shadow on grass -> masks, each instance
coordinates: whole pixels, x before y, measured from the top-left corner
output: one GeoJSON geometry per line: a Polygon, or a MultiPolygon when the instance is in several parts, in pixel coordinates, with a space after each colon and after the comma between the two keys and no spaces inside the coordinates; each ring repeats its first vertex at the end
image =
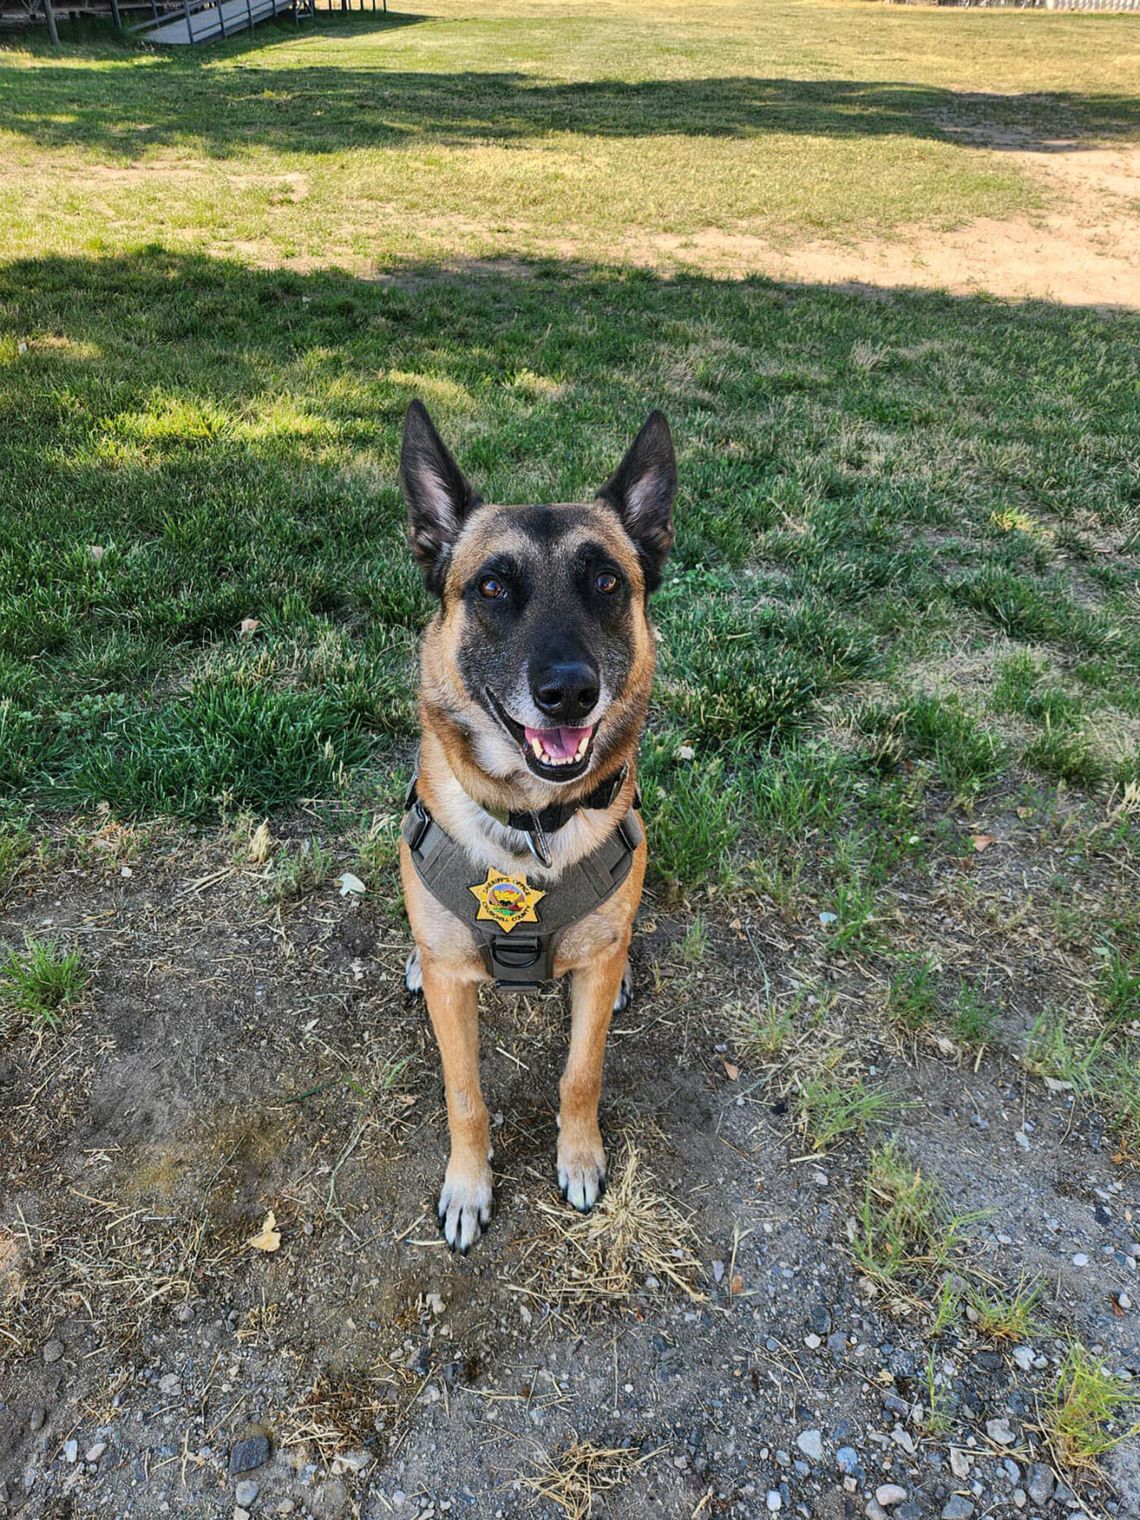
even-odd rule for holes
{"type": "Polygon", "coordinates": [[[304,275],[155,249],[110,258],[52,257],[0,269],[0,406],[0,788],[10,795],[199,813],[225,801],[265,807],[332,790],[387,737],[411,735],[415,634],[430,609],[406,549],[395,477],[400,418],[411,394],[428,400],[472,477],[492,501],[588,499],[651,404],[664,405],[677,432],[683,485],[674,571],[655,603],[665,636],[656,720],[667,757],[681,738],[727,754],[809,724],[818,704],[925,627],[985,616],[1016,637],[1066,639],[1071,625],[1118,682],[1135,652],[1111,633],[1109,613],[1080,608],[1038,519],[1076,534],[1121,533],[1134,516],[1131,442],[1140,426],[1131,357],[1138,322],[1075,309],[898,291],[873,302],[833,289],[539,263],[506,269],[411,267],[371,283],[333,270],[304,275]]]}
{"type": "MultiPolygon", "coordinates": [[[[387,69],[380,53],[376,68],[217,66],[218,59],[189,48],[139,68],[135,56],[108,52],[104,69],[67,65],[0,72],[0,125],[46,147],[85,144],[129,159],[157,146],[191,144],[223,158],[254,144],[287,151],[322,153],[363,146],[512,144],[559,132],[611,138],[671,135],[694,137],[758,137],[770,132],[840,138],[898,136],[970,143],[962,128],[986,135],[986,145],[1046,151],[1140,128],[1140,103],[1119,96],[974,94],[906,83],[719,77],[626,83],[618,80],[551,82],[516,72],[425,72],[387,69]]],[[[255,51],[253,40],[231,45],[238,55],[255,51]]]]}

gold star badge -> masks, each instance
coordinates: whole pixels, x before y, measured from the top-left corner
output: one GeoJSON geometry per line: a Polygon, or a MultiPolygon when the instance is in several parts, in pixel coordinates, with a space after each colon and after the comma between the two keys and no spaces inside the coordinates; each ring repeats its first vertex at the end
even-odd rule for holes
{"type": "Polygon", "coordinates": [[[475,919],[493,921],[508,933],[519,923],[538,923],[535,905],[546,893],[529,887],[525,875],[505,875],[489,867],[485,881],[468,889],[480,903],[475,919]]]}

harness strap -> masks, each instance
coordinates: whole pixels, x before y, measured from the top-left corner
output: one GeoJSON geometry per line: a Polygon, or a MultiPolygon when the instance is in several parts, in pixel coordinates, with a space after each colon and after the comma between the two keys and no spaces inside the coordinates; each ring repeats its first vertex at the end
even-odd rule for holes
{"type": "Polygon", "coordinates": [[[524,933],[522,923],[505,931],[498,924],[475,919],[479,904],[470,889],[486,874],[435,820],[417,797],[403,818],[402,832],[419,878],[438,902],[471,930],[487,970],[498,987],[535,991],[541,982],[551,979],[558,944],[564,931],[602,905],[626,879],[643,834],[634,812],[629,812],[609,837],[592,853],[575,864],[558,881],[546,887],[535,910],[538,921],[532,933],[524,933]]]}

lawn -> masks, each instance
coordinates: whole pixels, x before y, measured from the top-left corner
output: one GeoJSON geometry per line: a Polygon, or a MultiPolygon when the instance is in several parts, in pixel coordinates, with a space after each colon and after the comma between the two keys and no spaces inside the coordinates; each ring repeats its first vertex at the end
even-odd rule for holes
{"type": "MultiPolygon", "coordinates": [[[[222,861],[264,815],[281,835],[321,837],[281,865],[275,906],[326,888],[337,860],[389,898],[395,815],[415,743],[414,650],[430,605],[406,550],[394,470],[406,400],[421,395],[483,495],[499,501],[588,498],[652,405],[670,416],[681,468],[677,552],[655,604],[662,654],[642,777],[652,858],[650,912],[675,929],[654,990],[756,979],[758,925],[785,946],[760,964],[766,995],[726,1036],[740,1066],[767,1074],[829,1010],[848,1052],[915,1051],[1058,1083],[1110,1135],[1124,1165],[1140,1145],[1137,833],[1140,823],[1140,324],[1135,313],[890,289],[860,291],[701,270],[701,238],[760,235],[784,247],[1045,214],[1053,191],[995,148],[970,144],[956,128],[1015,129],[1036,142],[1131,143],[1139,124],[1140,46],[1132,17],[940,11],[782,0],[770,5],[542,7],[501,0],[483,15],[444,3],[416,16],[331,18],[169,58],[78,32],[59,52],[15,42],[0,52],[0,890],[31,904],[87,833],[208,839],[222,861]]],[[[827,1067],[802,1070],[793,1146],[821,1150],[882,1120],[886,1096],[827,1067]]],[[[46,987],[43,1021],[54,1028],[94,982],[40,941],[8,963],[14,987],[46,987]]],[[[875,1275],[881,1239],[869,1221],[860,1271],[875,1275]]]]}

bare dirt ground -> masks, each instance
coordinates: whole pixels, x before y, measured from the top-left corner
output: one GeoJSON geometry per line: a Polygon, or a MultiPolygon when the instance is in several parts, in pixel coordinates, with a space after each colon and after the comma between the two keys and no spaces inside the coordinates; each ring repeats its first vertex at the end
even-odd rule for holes
{"type": "MultiPolygon", "coordinates": [[[[52,840],[48,856],[24,868],[0,906],[0,938],[53,934],[80,947],[94,974],[89,993],[56,1033],[13,1027],[0,1051],[5,1143],[0,1189],[0,1512],[33,1520],[85,1517],[586,1515],[591,1487],[607,1515],[879,1517],[878,1488],[897,1517],[1140,1515],[1140,1441],[1125,1442],[1108,1460],[1117,1491],[1071,1473],[1061,1482],[1041,1427],[1065,1334],[1074,1328],[1111,1367],[1140,1376],[1137,1172],[1092,1111],[1028,1075],[1011,1052],[1044,1002],[1088,982],[1086,951],[1042,935],[1050,877],[1065,864],[1065,821],[1026,820],[1010,815],[971,821],[999,843],[928,882],[900,883],[913,931],[951,966],[980,942],[1008,994],[1004,1049],[962,1051],[944,1037],[902,1038],[887,1023],[875,960],[823,952],[816,919],[745,896],[703,903],[707,945],[683,936],[690,920],[648,900],[633,953],[639,996],[613,1028],[602,1114],[616,1183],[633,1149],[641,1169],[624,1191],[645,1213],[634,1254],[611,1259],[608,1283],[554,1185],[554,1118],[566,1030],[562,991],[537,999],[484,998],[484,1081],[494,1116],[497,1218],[469,1259],[452,1259],[436,1233],[432,1206],[446,1155],[441,1085],[424,1009],[402,987],[406,938],[391,874],[346,898],[331,881],[297,902],[275,903],[232,835],[137,831],[94,819],[52,840]],[[982,1282],[1044,1284],[1028,1341],[986,1340],[965,1322],[934,1340],[922,1303],[888,1298],[854,1267],[849,1248],[873,1135],[813,1154],[795,1127],[794,1083],[826,1057],[856,1067],[898,1100],[886,1128],[969,1221],[966,1258],[982,1282]],[[739,1051],[736,1016],[765,997],[790,1010],[787,1038],[767,1062],[739,1051]],[[271,1210],[281,1245],[271,1253],[252,1245],[271,1210]]],[[[1104,854],[1090,892],[1135,892],[1130,865],[1104,854]]]]}

